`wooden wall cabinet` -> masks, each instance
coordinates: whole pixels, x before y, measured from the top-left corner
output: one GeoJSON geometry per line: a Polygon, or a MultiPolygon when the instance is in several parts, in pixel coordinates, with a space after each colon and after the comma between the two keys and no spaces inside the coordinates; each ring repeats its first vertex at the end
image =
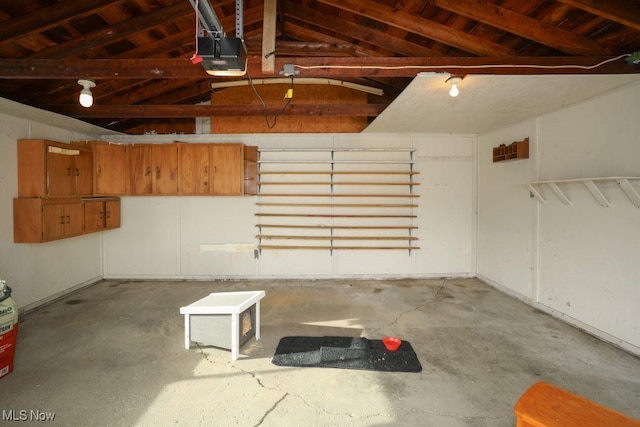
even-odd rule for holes
{"type": "Polygon", "coordinates": [[[16,198],[14,202],[14,243],[35,243],[49,241],[83,234],[83,226],[84,220],[82,199],[78,198],[73,199],[57,198],[53,199],[35,198],[16,198]]]}
{"type": "Polygon", "coordinates": [[[258,146],[244,146],[244,195],[258,195],[258,190],[257,180],[258,174],[258,146]]]}
{"type": "Polygon", "coordinates": [[[178,156],[179,144],[134,144],[130,149],[130,195],[178,195],[178,170],[179,158],[178,156]]]}
{"type": "Polygon", "coordinates": [[[40,243],[120,227],[120,199],[115,197],[102,198],[15,198],[13,207],[14,223],[14,243],[40,243]]]}
{"type": "Polygon", "coordinates": [[[180,144],[180,163],[179,167],[180,173],[180,193],[184,195],[206,195],[211,193],[211,149],[209,144],[180,144]]]}
{"type": "Polygon", "coordinates": [[[116,198],[93,198],[84,200],[83,204],[84,208],[84,232],[88,233],[106,230],[120,227],[120,199],[116,198]]]}
{"type": "Polygon", "coordinates": [[[244,187],[244,146],[241,144],[211,144],[212,154],[212,189],[211,194],[218,195],[242,195],[244,187]]]}
{"type": "Polygon", "coordinates": [[[129,175],[127,146],[123,145],[104,143],[96,143],[93,147],[94,153],[95,175],[95,195],[126,195],[128,191],[128,181],[129,175]]]}
{"type": "Polygon", "coordinates": [[[93,156],[91,148],[60,143],[42,139],[20,139],[18,143],[18,197],[51,197],[90,196],[93,192],[93,156]]]}
{"type": "Polygon", "coordinates": [[[244,160],[246,146],[242,144],[233,143],[231,144],[180,144],[180,194],[185,195],[245,195],[244,188],[245,173],[244,160]]]}

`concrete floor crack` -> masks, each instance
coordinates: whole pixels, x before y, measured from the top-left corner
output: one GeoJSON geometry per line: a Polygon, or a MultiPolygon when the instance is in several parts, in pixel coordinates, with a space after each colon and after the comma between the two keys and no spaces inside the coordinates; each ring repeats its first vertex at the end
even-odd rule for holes
{"type": "Polygon", "coordinates": [[[271,412],[273,412],[281,402],[283,402],[289,395],[289,393],[285,393],[282,397],[269,408],[261,418],[255,427],[262,425],[262,424],[271,412]]]}
{"type": "MultiPolygon", "coordinates": [[[[448,280],[445,278],[440,286],[433,296],[433,297],[419,305],[411,309],[401,313],[392,321],[385,326],[386,327],[392,326],[398,322],[402,318],[407,315],[411,313],[419,310],[425,307],[428,303],[437,298],[440,293],[444,288],[448,280]]],[[[383,328],[379,328],[372,332],[377,332],[383,328]]]]}

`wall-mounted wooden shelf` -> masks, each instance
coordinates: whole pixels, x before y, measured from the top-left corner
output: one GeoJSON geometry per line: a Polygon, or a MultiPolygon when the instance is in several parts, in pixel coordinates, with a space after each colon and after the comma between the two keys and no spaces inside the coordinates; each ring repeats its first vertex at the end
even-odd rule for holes
{"type": "Polygon", "coordinates": [[[602,207],[609,207],[610,203],[597,184],[598,182],[615,181],[633,204],[640,209],[640,195],[636,187],[630,181],[640,181],[640,177],[595,177],[593,178],[587,178],[556,180],[540,181],[525,183],[531,194],[541,203],[546,204],[546,200],[541,193],[541,186],[547,186],[560,199],[563,204],[570,205],[571,201],[558,184],[582,183],[594,197],[602,207]]]}
{"type": "Polygon", "coordinates": [[[529,158],[529,139],[528,137],[523,140],[514,142],[508,145],[502,144],[499,146],[493,148],[493,162],[500,162],[516,160],[529,158]]]}

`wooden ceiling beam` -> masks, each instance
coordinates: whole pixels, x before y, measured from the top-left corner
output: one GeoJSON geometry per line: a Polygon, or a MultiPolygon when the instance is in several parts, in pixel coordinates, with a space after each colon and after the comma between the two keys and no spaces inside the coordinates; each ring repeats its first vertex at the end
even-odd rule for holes
{"type": "Polygon", "coordinates": [[[264,0],[263,17],[262,53],[262,67],[261,69],[263,73],[275,73],[276,38],[277,6],[277,0],[264,0]]]}
{"type": "Polygon", "coordinates": [[[28,56],[30,58],[63,58],[81,54],[96,48],[125,38],[132,35],[149,29],[158,26],[159,23],[170,22],[188,16],[192,16],[194,12],[188,1],[174,3],[169,6],[161,8],[131,19],[97,30],[78,38],[43,49],[28,56]]]}
{"type": "MultiPolygon", "coordinates": [[[[266,113],[261,105],[94,105],[90,108],[84,108],[78,105],[50,105],[41,107],[46,109],[77,118],[174,118],[197,117],[234,116],[259,116],[266,113]]],[[[285,110],[283,114],[287,115],[308,116],[348,116],[371,117],[379,115],[389,104],[297,104],[293,102],[285,110]]],[[[281,105],[267,106],[266,114],[274,114],[281,110],[281,105]]]]}
{"type": "Polygon", "coordinates": [[[2,23],[2,37],[0,40],[0,45],[12,42],[24,37],[28,36],[33,33],[41,33],[52,28],[64,25],[70,21],[94,14],[106,8],[115,4],[121,3],[121,0],[97,0],[91,1],[81,0],[56,2],[52,5],[38,10],[33,13],[14,18],[8,21],[2,23]]]}
{"type": "Polygon", "coordinates": [[[508,48],[480,37],[454,29],[448,26],[407,13],[382,4],[377,2],[353,0],[317,0],[322,3],[365,16],[371,19],[411,32],[472,54],[484,56],[516,56],[516,52],[508,48]]]}
{"type": "MultiPolygon", "coordinates": [[[[294,64],[300,72],[299,77],[414,77],[420,72],[445,72],[459,74],[627,74],[640,73],[640,66],[630,66],[622,58],[606,57],[515,57],[503,58],[471,57],[313,57],[303,58],[276,58],[276,69],[281,70],[285,64],[294,64]]],[[[180,59],[88,59],[84,60],[26,59],[3,59],[0,63],[0,79],[76,79],[80,78],[109,79],[200,79],[209,77],[201,66],[192,64],[187,57],[180,59]]],[[[259,57],[250,57],[248,61],[249,74],[255,78],[270,76],[261,74],[261,61],[259,57]]]]}
{"type": "Polygon", "coordinates": [[[434,5],[445,10],[473,19],[488,25],[553,48],[572,55],[593,56],[608,55],[612,53],[609,49],[595,41],[561,29],[557,27],[485,1],[481,2],[474,0],[430,0],[434,5]]]}
{"type": "Polygon", "coordinates": [[[640,30],[640,3],[627,0],[556,0],[562,3],[585,11],[597,16],[613,21],[636,30],[640,30]]]}

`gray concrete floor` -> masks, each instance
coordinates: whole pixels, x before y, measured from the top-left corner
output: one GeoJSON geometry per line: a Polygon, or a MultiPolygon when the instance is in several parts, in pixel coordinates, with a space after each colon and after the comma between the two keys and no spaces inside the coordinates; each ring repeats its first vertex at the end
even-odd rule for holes
{"type": "Polygon", "coordinates": [[[14,373],[0,380],[0,404],[5,422],[10,415],[31,417],[31,411],[55,412],[55,424],[78,426],[94,425],[347,426],[514,426],[513,407],[520,395],[536,381],[547,381],[640,419],[640,359],[605,343],[472,279],[383,281],[261,281],[177,282],[103,281],[29,313],[20,318],[14,373]],[[326,336],[363,336],[375,340],[391,334],[411,342],[423,366],[422,373],[395,373],[319,368],[293,368],[274,366],[270,361],[280,338],[289,335],[326,336]],[[197,344],[185,351],[183,321],[178,309],[215,291],[266,290],[262,303],[262,339],[245,343],[236,362],[230,360],[230,351],[197,344]]]}

